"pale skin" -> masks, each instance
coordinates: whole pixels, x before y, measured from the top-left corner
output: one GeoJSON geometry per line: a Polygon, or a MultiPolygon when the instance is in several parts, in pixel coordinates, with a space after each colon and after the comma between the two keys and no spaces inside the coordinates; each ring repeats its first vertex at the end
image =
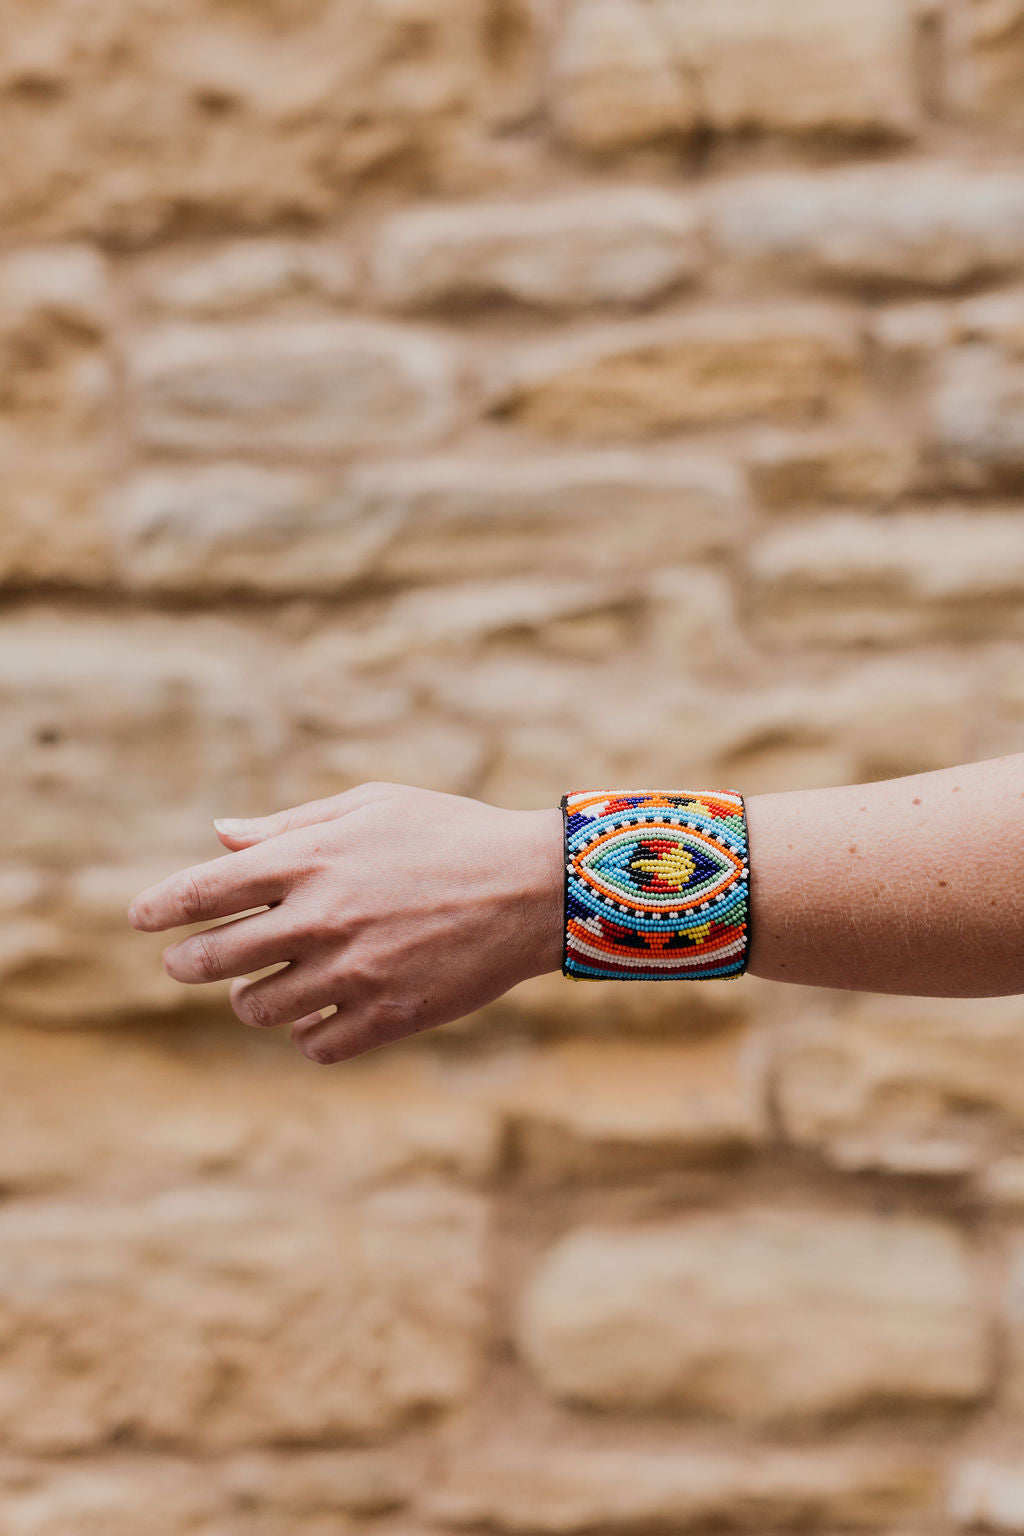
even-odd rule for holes
{"type": "MultiPolygon", "coordinates": [[[[164,969],[179,982],[195,984],[231,978],[231,1005],[242,1023],[261,1028],[289,1025],[296,1048],[315,1063],[337,1062],[470,1013],[529,977],[560,969],[562,946],[562,817],[558,807],[516,812],[467,798],[385,782],[363,784],[335,796],[244,823],[216,824],[228,854],[170,876],[135,897],[128,918],[137,929],[156,932],[216,919],[220,925],[191,934],[164,950],[164,969]],[[274,964],[284,968],[256,980],[249,975],[274,964]]],[[[752,933],[748,971],[762,977],[814,986],[927,996],[983,997],[1024,992],[1024,753],[868,784],[746,797],[750,847],[752,933]]]]}

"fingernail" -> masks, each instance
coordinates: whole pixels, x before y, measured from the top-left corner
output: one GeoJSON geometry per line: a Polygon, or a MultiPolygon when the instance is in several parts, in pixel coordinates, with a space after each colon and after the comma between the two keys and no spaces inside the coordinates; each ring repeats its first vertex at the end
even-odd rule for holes
{"type": "Polygon", "coordinates": [[[135,903],[132,902],[127,911],[127,916],[129,923],[134,924],[137,918],[135,903]]]}
{"type": "Polygon", "coordinates": [[[217,831],[229,835],[244,835],[254,827],[255,823],[248,819],[226,819],[214,819],[214,825],[217,831]]]}

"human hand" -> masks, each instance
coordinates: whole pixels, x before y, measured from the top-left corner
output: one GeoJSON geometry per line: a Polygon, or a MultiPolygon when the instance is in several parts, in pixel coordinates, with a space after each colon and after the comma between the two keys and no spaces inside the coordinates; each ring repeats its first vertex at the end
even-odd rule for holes
{"type": "Polygon", "coordinates": [[[562,811],[511,811],[459,796],[389,783],[365,783],[335,796],[249,822],[218,822],[218,835],[231,853],[171,876],[139,894],[129,909],[129,920],[138,930],[154,932],[229,916],[236,920],[188,936],[164,950],[164,968],[174,979],[191,984],[233,978],[230,1004],[243,1023],[262,1028],[292,1022],[292,1039],[304,1056],[327,1065],[470,1013],[528,977],[560,968],[562,949],[562,811]],[[281,961],[285,968],[254,981],[240,978],[281,961]]]}

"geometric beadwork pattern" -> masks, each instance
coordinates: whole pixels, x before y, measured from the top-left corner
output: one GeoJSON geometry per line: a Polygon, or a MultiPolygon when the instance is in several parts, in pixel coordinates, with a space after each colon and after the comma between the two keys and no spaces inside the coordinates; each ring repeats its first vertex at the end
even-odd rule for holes
{"type": "Polygon", "coordinates": [[[703,979],[739,976],[746,968],[749,928],[749,880],[747,824],[742,796],[732,791],[575,791],[562,796],[565,858],[565,924],[563,974],[574,978],[652,980],[703,979]]]}

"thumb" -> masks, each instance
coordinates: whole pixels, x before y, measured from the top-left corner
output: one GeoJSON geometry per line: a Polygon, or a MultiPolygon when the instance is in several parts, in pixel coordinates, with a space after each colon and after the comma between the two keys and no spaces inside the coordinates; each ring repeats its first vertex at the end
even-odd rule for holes
{"type": "Polygon", "coordinates": [[[403,792],[405,786],[387,783],[366,783],[330,797],[311,801],[264,816],[253,818],[221,818],[213,822],[220,842],[232,850],[248,847],[287,832],[337,819],[367,803],[403,792]]]}

